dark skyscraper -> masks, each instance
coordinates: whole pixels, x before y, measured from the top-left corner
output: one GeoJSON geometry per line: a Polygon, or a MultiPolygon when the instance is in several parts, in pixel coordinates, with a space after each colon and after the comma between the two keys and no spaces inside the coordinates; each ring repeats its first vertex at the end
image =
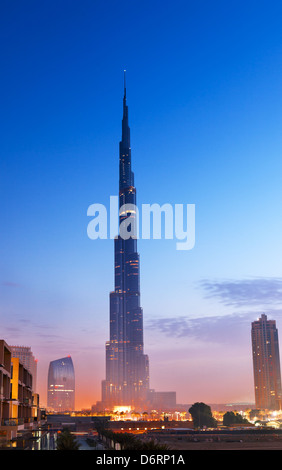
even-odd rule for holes
{"type": "MultiPolygon", "coordinates": [[[[137,251],[137,241],[135,236],[126,239],[120,233],[114,240],[115,262],[115,286],[114,291],[110,293],[110,339],[106,344],[106,378],[102,384],[102,401],[105,406],[129,405],[136,407],[145,401],[149,385],[149,373],[148,356],[143,354],[143,313],[140,303],[140,276],[139,255],[137,251]]],[[[126,86],[124,81],[123,115],[122,124],[122,137],[119,148],[119,224],[124,223],[131,226],[131,234],[135,221],[136,189],[134,185],[134,176],[131,167],[130,129],[128,123],[128,108],[126,100],[126,86]]]]}
{"type": "Polygon", "coordinates": [[[253,361],[255,396],[256,408],[261,409],[268,409],[273,410],[280,409],[281,401],[281,386],[280,363],[279,353],[278,332],[275,320],[267,320],[267,317],[264,313],[258,320],[253,322],[251,331],[252,341],[253,361]]]}
{"type": "Polygon", "coordinates": [[[74,411],[75,403],[75,376],[73,363],[71,357],[68,356],[63,358],[50,362],[48,374],[47,404],[47,408],[54,411],[74,411]]]}

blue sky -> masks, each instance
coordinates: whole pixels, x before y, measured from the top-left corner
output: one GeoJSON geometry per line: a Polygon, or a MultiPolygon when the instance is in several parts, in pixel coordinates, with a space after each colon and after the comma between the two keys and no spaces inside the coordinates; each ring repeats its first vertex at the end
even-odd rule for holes
{"type": "Polygon", "coordinates": [[[84,1],[28,1],[2,1],[0,18],[1,52],[1,256],[0,273],[2,337],[10,343],[30,344],[39,361],[40,392],[44,401],[46,370],[51,360],[71,353],[75,364],[80,402],[90,406],[100,395],[100,382],[104,377],[104,343],[108,338],[108,293],[113,287],[113,240],[95,241],[87,239],[87,207],[94,203],[109,204],[109,198],[118,192],[118,145],[121,135],[123,69],[127,69],[127,88],[133,164],[138,203],[192,203],[196,205],[196,243],[193,251],[175,251],[175,241],[140,240],[142,305],[144,309],[145,349],[151,359],[151,387],[166,390],[168,374],[176,385],[179,402],[253,400],[252,370],[249,332],[251,321],[264,311],[281,323],[279,305],[281,266],[282,90],[282,57],[281,2],[251,1],[84,1]],[[238,329],[237,341],[232,341],[228,355],[222,337],[230,338],[235,324],[238,329]],[[84,377],[91,370],[91,386],[85,392],[84,377]],[[202,376],[209,379],[209,388],[203,386],[202,376]],[[211,341],[207,341],[204,325],[209,329],[211,341]],[[250,299],[244,296],[246,284],[250,299]]]}

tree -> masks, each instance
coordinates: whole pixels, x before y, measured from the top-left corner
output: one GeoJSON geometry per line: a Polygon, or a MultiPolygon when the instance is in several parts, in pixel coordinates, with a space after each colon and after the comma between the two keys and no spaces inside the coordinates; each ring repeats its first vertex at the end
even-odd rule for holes
{"type": "Polygon", "coordinates": [[[57,450],[79,450],[80,445],[72,434],[68,428],[65,428],[61,433],[58,438],[57,443],[57,450]]]}
{"type": "MultiPolygon", "coordinates": [[[[141,443],[140,446],[140,450],[170,450],[170,448],[167,444],[163,444],[156,442],[152,439],[150,441],[141,443]]],[[[137,450],[139,450],[138,448],[137,446],[137,450]]]]}
{"type": "Polygon", "coordinates": [[[121,450],[169,450],[169,447],[165,444],[161,444],[152,439],[149,441],[144,441],[138,438],[133,434],[131,433],[115,432],[111,430],[104,429],[100,431],[102,435],[114,443],[119,443],[121,450]]]}
{"type": "Polygon", "coordinates": [[[252,420],[253,420],[258,417],[262,417],[263,416],[262,411],[262,410],[257,409],[253,409],[249,411],[249,419],[252,420]]]}
{"type": "Polygon", "coordinates": [[[116,442],[120,444],[122,450],[131,450],[132,447],[135,441],[135,436],[132,434],[128,433],[124,433],[118,432],[120,433],[113,433],[113,434],[112,438],[114,442],[116,442]]]}
{"type": "Polygon", "coordinates": [[[190,407],[189,412],[192,416],[193,424],[195,428],[211,427],[217,427],[217,421],[213,418],[210,406],[209,406],[204,403],[200,402],[196,402],[190,407]]]}
{"type": "Polygon", "coordinates": [[[238,413],[234,413],[233,411],[227,411],[223,416],[223,425],[226,426],[230,426],[234,424],[245,424],[249,423],[247,419],[242,416],[238,413]]]}
{"type": "Polygon", "coordinates": [[[148,441],[144,441],[140,439],[133,435],[130,435],[130,437],[128,436],[122,447],[123,450],[138,450],[136,451],[145,450],[169,450],[169,447],[165,444],[161,444],[152,439],[148,441]]]}

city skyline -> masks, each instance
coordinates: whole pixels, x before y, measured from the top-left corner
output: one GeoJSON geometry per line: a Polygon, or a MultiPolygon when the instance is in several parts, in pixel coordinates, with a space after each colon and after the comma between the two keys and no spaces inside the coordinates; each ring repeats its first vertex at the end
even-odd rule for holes
{"type": "Polygon", "coordinates": [[[177,252],[174,240],[138,240],[138,248],[142,255],[141,284],[146,352],[150,358],[150,387],[159,390],[176,390],[178,403],[254,402],[251,338],[251,323],[263,313],[276,320],[278,331],[282,326],[281,307],[282,282],[281,269],[281,174],[282,36],[280,22],[282,7],[278,1],[269,6],[266,2],[201,2],[197,5],[179,0],[164,8],[162,2],[84,2],[79,6],[70,5],[65,1],[43,5],[31,0],[28,5],[3,3],[0,33],[5,47],[0,53],[5,74],[0,78],[3,92],[1,128],[2,134],[1,181],[2,219],[0,284],[2,337],[8,343],[30,347],[37,360],[37,389],[42,403],[47,405],[46,380],[50,360],[71,355],[76,373],[76,401],[78,408],[89,408],[99,399],[105,371],[104,345],[108,338],[108,294],[113,284],[112,264],[114,256],[112,240],[90,240],[87,235],[87,207],[97,202],[108,206],[109,196],[117,194],[117,146],[120,136],[122,73],[127,70],[138,203],[196,204],[196,243],[192,251],[177,252]],[[121,32],[121,25],[126,26],[126,39],[121,32]]]}

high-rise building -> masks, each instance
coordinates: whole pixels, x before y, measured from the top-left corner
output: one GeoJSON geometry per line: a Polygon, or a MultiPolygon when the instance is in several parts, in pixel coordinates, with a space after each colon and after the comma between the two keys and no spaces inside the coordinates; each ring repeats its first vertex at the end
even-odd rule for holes
{"type": "Polygon", "coordinates": [[[126,85],[124,80],[123,114],[122,125],[122,137],[119,147],[119,226],[132,224],[129,238],[122,236],[120,231],[114,242],[115,276],[115,284],[114,291],[110,293],[110,339],[106,344],[106,377],[102,384],[102,401],[105,406],[114,406],[123,405],[136,407],[145,402],[149,385],[149,363],[148,356],[143,353],[143,313],[140,303],[140,262],[137,247],[136,233],[133,228],[136,223],[136,215],[134,209],[136,205],[136,189],[134,185],[134,176],[131,166],[130,130],[128,122],[128,108],[126,98],[126,85]]]}
{"type": "Polygon", "coordinates": [[[9,346],[11,351],[12,351],[12,357],[18,358],[21,362],[28,370],[32,375],[32,379],[33,389],[34,393],[36,391],[37,371],[37,361],[34,356],[32,352],[30,347],[24,346],[9,346]]]}
{"type": "Polygon", "coordinates": [[[176,406],[177,406],[176,401],[176,392],[174,391],[170,392],[170,391],[159,392],[152,389],[151,389],[148,394],[148,399],[152,409],[165,411],[163,410],[175,410],[176,406]]]}
{"type": "Polygon", "coordinates": [[[281,380],[278,335],[278,332],[275,320],[267,320],[267,315],[263,314],[257,321],[252,322],[251,336],[252,340],[253,363],[255,398],[256,408],[274,410],[280,409],[281,405],[281,380]]]}
{"type": "Polygon", "coordinates": [[[75,407],[75,375],[74,368],[71,356],[69,356],[52,361],[49,366],[48,376],[47,405],[48,410],[57,412],[74,411],[75,407]]]}

